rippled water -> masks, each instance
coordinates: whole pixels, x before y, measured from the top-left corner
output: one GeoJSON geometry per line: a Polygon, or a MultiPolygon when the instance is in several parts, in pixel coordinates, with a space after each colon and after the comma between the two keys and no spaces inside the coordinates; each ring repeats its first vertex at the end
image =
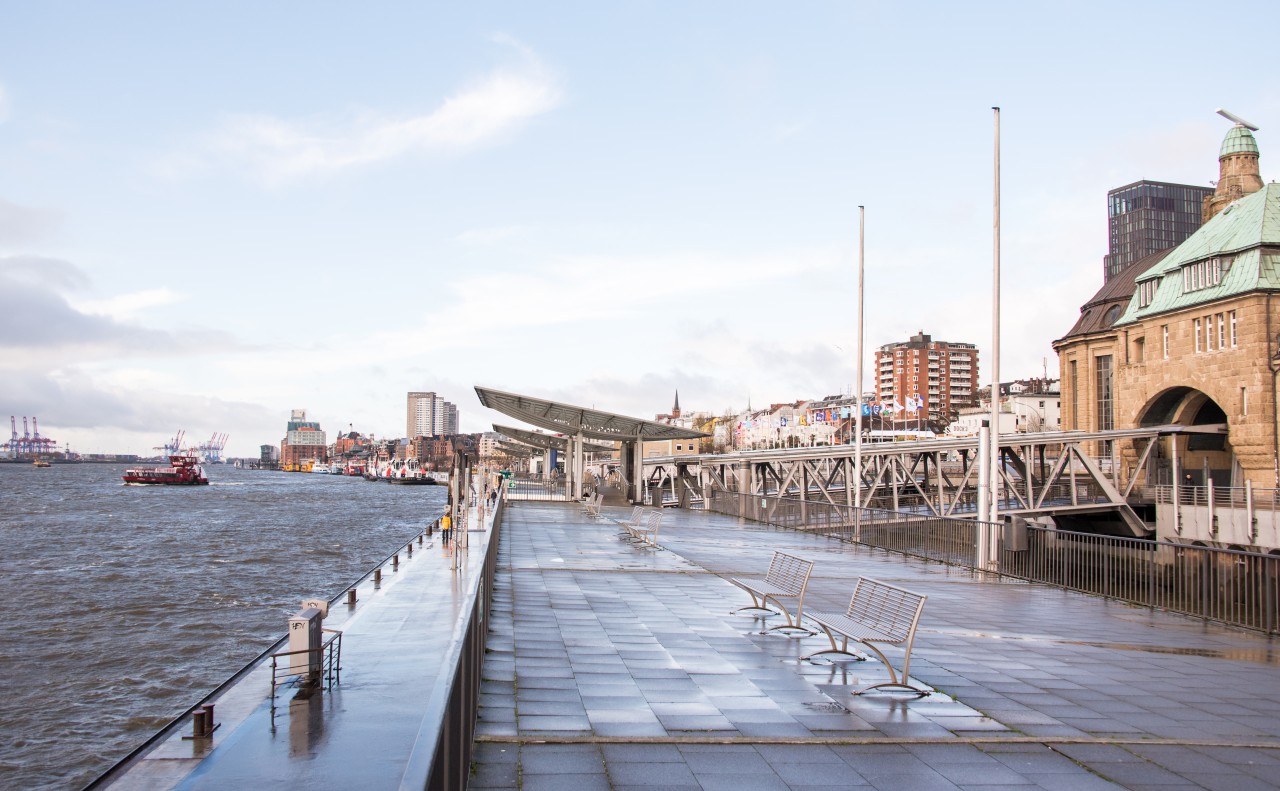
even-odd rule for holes
{"type": "Polygon", "coordinates": [[[0,641],[0,789],[61,789],[82,787],[284,635],[285,620],[304,598],[335,596],[442,513],[445,486],[400,487],[337,476],[292,474],[209,467],[209,487],[147,487],[122,485],[123,465],[57,465],[43,470],[20,464],[0,464],[0,582],[6,616],[0,641]]]}

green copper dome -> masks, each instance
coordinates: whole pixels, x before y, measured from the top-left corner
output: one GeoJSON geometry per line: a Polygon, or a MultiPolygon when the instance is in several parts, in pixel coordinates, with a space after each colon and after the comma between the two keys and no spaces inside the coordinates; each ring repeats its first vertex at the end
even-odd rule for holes
{"type": "Polygon", "coordinates": [[[1223,142],[1219,158],[1234,154],[1249,153],[1256,155],[1260,154],[1255,140],[1248,128],[1237,124],[1229,130],[1223,142]]]}

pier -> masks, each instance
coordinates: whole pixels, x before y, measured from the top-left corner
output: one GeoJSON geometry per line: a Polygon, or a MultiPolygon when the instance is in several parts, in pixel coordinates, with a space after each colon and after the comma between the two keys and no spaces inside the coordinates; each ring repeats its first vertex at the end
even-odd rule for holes
{"type": "Polygon", "coordinates": [[[281,690],[273,729],[265,682],[247,677],[226,692],[240,702],[217,709],[225,725],[204,745],[171,738],[121,771],[113,788],[552,788],[968,788],[1000,785],[1049,789],[1140,788],[1175,785],[1266,789],[1280,784],[1280,653],[1268,635],[876,549],[819,533],[774,527],[734,516],[686,509],[665,509],[659,549],[642,549],[619,539],[614,521],[631,512],[618,493],[610,491],[600,518],[573,502],[515,501],[504,504],[495,525],[473,534],[457,572],[437,545],[402,562],[371,598],[364,591],[344,632],[341,682],[300,704],[281,690]],[[842,611],[857,577],[872,577],[928,595],[911,663],[911,680],[934,691],[923,698],[886,692],[855,696],[850,691],[886,677],[880,663],[803,662],[826,638],[760,634],[768,621],[729,613],[748,599],[727,577],[762,576],[776,549],[816,561],[805,608],[842,611]],[[451,706],[442,679],[459,678],[453,617],[466,621],[484,611],[484,647],[473,711],[465,693],[451,706]],[[469,711],[475,712],[473,741],[441,751],[442,732],[464,733],[469,711]],[[496,548],[488,610],[470,608],[486,600],[478,569],[496,548]]]}

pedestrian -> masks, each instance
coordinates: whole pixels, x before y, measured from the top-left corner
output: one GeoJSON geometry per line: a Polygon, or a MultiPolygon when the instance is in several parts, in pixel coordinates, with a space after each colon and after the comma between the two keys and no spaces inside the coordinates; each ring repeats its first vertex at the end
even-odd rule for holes
{"type": "Polygon", "coordinates": [[[440,523],[442,538],[442,546],[446,547],[449,545],[452,525],[452,520],[450,514],[446,512],[441,518],[440,523]]]}

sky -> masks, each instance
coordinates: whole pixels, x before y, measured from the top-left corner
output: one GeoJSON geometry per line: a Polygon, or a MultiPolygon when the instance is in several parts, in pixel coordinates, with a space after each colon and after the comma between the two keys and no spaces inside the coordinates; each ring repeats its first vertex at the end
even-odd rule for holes
{"type": "Polygon", "coordinates": [[[463,432],[511,421],[478,405],[476,384],[645,418],[668,411],[678,389],[681,408],[715,413],[852,391],[855,380],[859,206],[865,206],[865,381],[870,383],[874,348],[918,333],[979,346],[982,383],[991,376],[995,105],[1001,107],[1001,380],[1057,374],[1052,342],[1066,333],[1102,280],[1107,190],[1142,179],[1209,185],[1229,123],[1213,112],[1222,106],[1256,124],[1264,180],[1280,155],[1280,85],[1273,55],[1255,34],[1230,43],[1223,31],[1274,30],[1280,4],[1242,0],[1228,10],[1248,24],[1223,24],[1213,6],[1202,3],[579,2],[181,3],[0,1],[0,414],[38,417],[41,434],[78,453],[146,453],[182,429],[190,442],[228,433],[227,456],[257,456],[260,444],[280,444],[291,409],[303,409],[327,431],[402,436],[408,391],[432,390],[458,405],[463,432]]]}

